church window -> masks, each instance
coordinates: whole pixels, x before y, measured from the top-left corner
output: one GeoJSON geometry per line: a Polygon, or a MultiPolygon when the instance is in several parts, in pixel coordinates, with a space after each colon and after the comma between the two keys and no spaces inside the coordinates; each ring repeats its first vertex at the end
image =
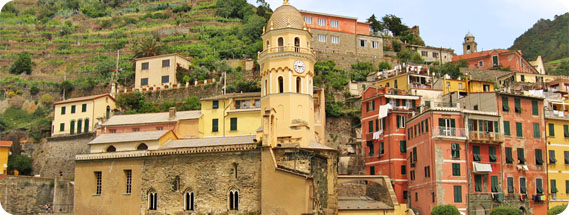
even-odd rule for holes
{"type": "Polygon", "coordinates": [[[144,143],[142,143],[137,146],[137,150],[147,150],[148,148],[148,146],[144,143]]]}
{"type": "Polygon", "coordinates": [[[278,46],[280,47],[284,46],[284,39],[281,37],[279,37],[278,40],[278,46]]]}
{"type": "Polygon", "coordinates": [[[284,81],[282,76],[280,76],[279,78],[278,76],[279,91],[279,93],[284,93],[284,81]]]}
{"type": "Polygon", "coordinates": [[[185,208],[183,208],[187,211],[193,211],[194,209],[194,193],[189,191],[188,191],[184,193],[184,199],[185,205],[184,203],[185,208]]]}
{"type": "Polygon", "coordinates": [[[130,194],[132,191],[132,170],[124,170],[126,181],[126,189],[125,193],[128,194],[130,194]]]}
{"type": "Polygon", "coordinates": [[[229,193],[229,209],[232,210],[239,210],[239,191],[237,190],[231,190],[229,193]]]}
{"type": "Polygon", "coordinates": [[[179,190],[180,186],[180,178],[179,176],[175,176],[172,182],[172,190],[175,192],[179,190]]]}
{"type": "Polygon", "coordinates": [[[238,163],[233,163],[233,170],[235,178],[237,179],[238,175],[238,163]]]}
{"type": "Polygon", "coordinates": [[[162,60],[162,65],[163,69],[165,67],[170,67],[170,60],[168,59],[166,60],[162,60]]]}
{"type": "Polygon", "coordinates": [[[106,149],[106,152],[116,152],[116,148],[112,145],[110,146],[106,149]]]}
{"type": "Polygon", "coordinates": [[[147,62],[144,63],[143,62],[141,66],[142,70],[148,70],[149,68],[149,63],[147,62]]]}
{"type": "Polygon", "coordinates": [[[304,17],[305,23],[308,24],[313,24],[313,18],[311,17],[304,17]]]}
{"type": "Polygon", "coordinates": [[[326,19],[318,18],[318,25],[321,26],[326,26],[327,24],[327,20],[326,19]]]}
{"type": "Polygon", "coordinates": [[[336,20],[331,20],[330,22],[330,26],[334,28],[339,28],[339,22],[336,20]]]}
{"type": "Polygon", "coordinates": [[[154,191],[150,191],[148,194],[148,209],[151,210],[157,210],[157,193],[154,191]]]}
{"type": "Polygon", "coordinates": [[[270,43],[268,39],[266,42],[267,49],[271,48],[270,47],[270,43]]]}
{"type": "Polygon", "coordinates": [[[94,174],[95,174],[96,182],[96,195],[101,195],[102,191],[102,172],[100,171],[95,171],[94,174]]]}
{"type": "Polygon", "coordinates": [[[299,77],[297,77],[296,82],[296,91],[297,93],[301,93],[301,78],[299,77]]]}

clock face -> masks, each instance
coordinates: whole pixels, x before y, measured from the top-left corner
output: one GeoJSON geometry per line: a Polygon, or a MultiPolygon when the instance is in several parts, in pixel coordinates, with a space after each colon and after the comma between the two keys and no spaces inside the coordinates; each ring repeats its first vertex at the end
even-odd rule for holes
{"type": "Polygon", "coordinates": [[[299,61],[295,61],[294,65],[294,69],[297,73],[301,74],[305,71],[306,67],[304,63],[305,62],[299,61]]]}

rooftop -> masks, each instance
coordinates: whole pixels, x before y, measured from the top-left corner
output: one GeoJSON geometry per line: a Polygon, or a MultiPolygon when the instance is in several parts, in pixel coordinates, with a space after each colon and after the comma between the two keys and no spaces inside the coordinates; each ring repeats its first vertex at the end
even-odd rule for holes
{"type": "Polygon", "coordinates": [[[508,50],[502,49],[493,49],[495,50],[491,50],[478,52],[468,54],[458,55],[453,57],[452,61],[456,61],[470,59],[478,58],[492,55],[493,54],[497,54],[513,52],[517,53],[517,51],[508,50]]]}
{"type": "Polygon", "coordinates": [[[193,111],[180,111],[176,112],[174,120],[169,118],[169,112],[151,113],[139,114],[119,115],[115,115],[110,118],[107,122],[103,123],[103,126],[129,125],[134,124],[148,124],[155,123],[176,122],[180,120],[198,119],[202,116],[201,111],[197,110],[193,111]]]}
{"type": "Polygon", "coordinates": [[[301,13],[313,14],[317,15],[333,17],[343,18],[348,19],[357,20],[357,18],[355,17],[344,16],[331,14],[318,12],[308,11],[304,10],[300,10],[301,13]]]}
{"type": "Polygon", "coordinates": [[[201,138],[172,140],[165,144],[160,147],[160,149],[186,148],[200,147],[215,146],[238,145],[255,143],[254,138],[255,140],[255,135],[242,135],[238,136],[233,136],[211,137],[201,138]]]}
{"type": "Polygon", "coordinates": [[[158,55],[154,56],[144,57],[139,58],[135,58],[136,61],[142,60],[146,60],[151,59],[160,58],[172,56],[176,56],[188,61],[190,61],[189,59],[184,56],[181,55],[177,53],[172,53],[170,54],[158,55]]]}
{"type": "Polygon", "coordinates": [[[88,144],[98,144],[109,143],[124,142],[147,141],[157,140],[171,130],[157,130],[159,131],[136,132],[125,133],[121,133],[103,134],[97,137],[88,144]]]}
{"type": "Polygon", "coordinates": [[[211,97],[201,99],[201,101],[216,100],[221,100],[233,98],[240,98],[255,97],[259,97],[260,99],[261,93],[262,92],[246,92],[244,93],[233,93],[218,95],[211,97]]]}
{"type": "Polygon", "coordinates": [[[375,200],[367,196],[354,197],[342,196],[338,196],[338,210],[374,210],[372,209],[381,210],[392,210],[395,208],[393,207],[388,205],[383,202],[375,200]]]}
{"type": "Polygon", "coordinates": [[[11,147],[12,143],[12,141],[0,141],[0,147],[11,147]]]}
{"type": "Polygon", "coordinates": [[[114,98],[109,94],[100,94],[98,95],[87,96],[81,97],[71,98],[66,100],[60,101],[54,103],[55,105],[60,104],[76,102],[83,101],[92,100],[100,98],[107,96],[114,100],[115,102],[115,98],[114,98]]]}

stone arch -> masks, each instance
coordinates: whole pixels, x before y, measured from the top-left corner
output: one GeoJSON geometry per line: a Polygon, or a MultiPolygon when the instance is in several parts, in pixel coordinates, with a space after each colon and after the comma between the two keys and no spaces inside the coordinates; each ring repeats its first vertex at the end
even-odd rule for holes
{"type": "Polygon", "coordinates": [[[302,79],[299,77],[297,77],[296,80],[296,93],[301,93],[301,91],[302,79]]]}
{"type": "Polygon", "coordinates": [[[195,194],[191,188],[186,188],[183,193],[184,206],[184,210],[187,211],[193,211],[195,208],[195,194]]]}
{"type": "Polygon", "coordinates": [[[235,185],[228,190],[228,209],[231,210],[239,210],[239,206],[240,192],[239,187],[238,189],[235,185]]]}
{"type": "Polygon", "coordinates": [[[158,196],[157,193],[154,188],[150,188],[147,193],[147,206],[148,210],[157,210],[157,200],[158,196]]]}

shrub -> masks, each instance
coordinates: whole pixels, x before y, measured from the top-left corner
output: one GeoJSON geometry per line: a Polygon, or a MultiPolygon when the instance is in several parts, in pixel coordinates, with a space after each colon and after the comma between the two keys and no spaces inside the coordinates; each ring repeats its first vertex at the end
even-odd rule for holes
{"type": "Polygon", "coordinates": [[[54,101],[53,97],[49,94],[43,94],[40,99],[40,103],[45,106],[50,106],[54,101]]]}
{"type": "Polygon", "coordinates": [[[519,209],[513,207],[507,206],[500,206],[495,208],[490,211],[490,215],[522,215],[522,211],[519,209]]]}
{"type": "Polygon", "coordinates": [[[564,211],[566,210],[567,206],[568,205],[559,205],[554,207],[550,209],[549,208],[548,215],[556,215],[560,214],[564,211]]]}
{"type": "Polygon", "coordinates": [[[201,108],[201,104],[199,98],[196,96],[193,96],[189,97],[185,100],[184,104],[180,107],[180,111],[191,110],[200,110],[201,108]]]}
{"type": "Polygon", "coordinates": [[[10,155],[8,161],[8,171],[10,171],[17,170],[20,174],[24,175],[28,175],[31,174],[32,170],[32,158],[28,157],[24,155],[10,155]]]}
{"type": "Polygon", "coordinates": [[[40,89],[38,87],[34,86],[33,85],[30,89],[30,94],[33,95],[37,95],[39,93],[40,89]]]}
{"type": "Polygon", "coordinates": [[[453,205],[437,205],[431,210],[430,214],[433,215],[460,215],[460,213],[457,208],[453,205]]]}
{"type": "Polygon", "coordinates": [[[12,74],[23,74],[21,73],[31,74],[32,70],[33,63],[32,62],[31,56],[29,53],[25,52],[20,52],[22,53],[19,53],[17,58],[12,65],[8,71],[12,74]]]}
{"type": "Polygon", "coordinates": [[[378,66],[378,67],[380,71],[383,70],[389,70],[393,67],[392,66],[389,62],[380,62],[378,66]]]}
{"type": "Polygon", "coordinates": [[[187,12],[191,10],[191,7],[188,5],[183,5],[181,6],[175,7],[173,10],[174,13],[178,13],[184,11],[182,12],[187,12]]]}

